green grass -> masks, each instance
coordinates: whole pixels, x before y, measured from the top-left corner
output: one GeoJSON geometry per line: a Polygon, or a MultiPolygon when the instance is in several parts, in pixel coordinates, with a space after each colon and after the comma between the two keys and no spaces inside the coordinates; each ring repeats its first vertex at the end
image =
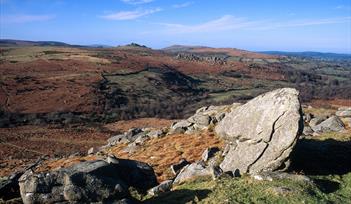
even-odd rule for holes
{"type": "Polygon", "coordinates": [[[302,181],[295,181],[286,179],[270,181],[258,181],[246,176],[239,178],[232,178],[226,177],[215,181],[208,179],[201,179],[175,187],[173,191],[164,194],[157,197],[146,199],[145,203],[217,203],[292,203],[313,203],[317,204],[330,203],[342,203],[344,204],[351,203],[351,172],[342,176],[331,176],[313,177],[315,183],[310,183],[302,181]],[[279,187],[283,187],[290,190],[282,193],[274,190],[279,187]]]}

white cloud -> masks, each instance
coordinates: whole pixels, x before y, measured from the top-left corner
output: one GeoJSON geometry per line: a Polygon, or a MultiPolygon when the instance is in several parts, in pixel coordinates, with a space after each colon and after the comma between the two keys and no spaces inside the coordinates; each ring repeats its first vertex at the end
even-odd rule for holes
{"type": "Polygon", "coordinates": [[[204,32],[223,31],[228,30],[232,30],[240,28],[247,27],[251,26],[254,22],[247,21],[246,19],[242,18],[237,18],[233,16],[229,15],[228,15],[223,16],[223,17],[203,23],[194,25],[175,24],[167,23],[163,23],[159,24],[162,25],[166,27],[167,31],[174,33],[185,33],[204,32]]]}
{"type": "Polygon", "coordinates": [[[155,1],[153,0],[121,0],[125,3],[134,5],[143,4],[149,3],[155,1]]]}
{"type": "Polygon", "coordinates": [[[193,2],[186,2],[179,4],[175,4],[171,7],[176,8],[184,8],[192,5],[193,4],[195,3],[193,2]]]}
{"type": "Polygon", "coordinates": [[[56,17],[53,15],[31,15],[23,14],[21,15],[9,15],[1,16],[1,22],[4,23],[26,23],[31,22],[46,21],[50,20],[56,17]]]}
{"type": "Polygon", "coordinates": [[[154,9],[142,10],[126,11],[122,11],[115,13],[101,16],[101,18],[103,18],[109,20],[131,20],[139,18],[143,16],[145,16],[158,12],[162,10],[161,8],[156,8],[154,9]]]}
{"type": "Polygon", "coordinates": [[[313,26],[320,25],[335,24],[351,22],[351,17],[328,18],[324,19],[305,19],[289,21],[275,21],[261,20],[259,21],[249,20],[246,18],[241,18],[235,17],[231,15],[225,15],[221,17],[204,23],[189,25],[184,24],[162,23],[157,24],[164,26],[164,32],[171,33],[192,33],[211,32],[226,31],[242,29],[251,30],[269,30],[283,28],[294,27],[313,26]]]}

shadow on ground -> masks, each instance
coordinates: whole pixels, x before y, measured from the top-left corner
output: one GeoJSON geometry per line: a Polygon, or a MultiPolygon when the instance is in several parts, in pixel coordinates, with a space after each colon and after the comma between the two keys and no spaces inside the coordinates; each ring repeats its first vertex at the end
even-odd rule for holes
{"type": "Polygon", "coordinates": [[[326,175],[339,174],[339,175],[351,172],[351,141],[339,141],[332,139],[323,140],[305,139],[300,139],[297,143],[291,155],[291,164],[289,170],[295,172],[302,172],[307,175],[326,175]]]}
{"type": "Polygon", "coordinates": [[[158,204],[156,203],[165,204],[163,203],[172,204],[177,204],[194,203],[191,201],[198,202],[207,197],[207,195],[212,191],[208,190],[198,190],[178,189],[180,190],[176,190],[160,195],[161,196],[151,198],[143,202],[143,203],[158,204]]]}
{"type": "Polygon", "coordinates": [[[340,141],[332,139],[323,140],[307,139],[300,139],[297,143],[291,155],[291,164],[288,171],[302,173],[312,176],[316,176],[318,179],[314,179],[314,182],[319,188],[323,193],[332,193],[336,191],[340,188],[340,183],[326,179],[319,179],[320,175],[321,176],[336,175],[342,175],[351,172],[351,141],[340,141]]]}

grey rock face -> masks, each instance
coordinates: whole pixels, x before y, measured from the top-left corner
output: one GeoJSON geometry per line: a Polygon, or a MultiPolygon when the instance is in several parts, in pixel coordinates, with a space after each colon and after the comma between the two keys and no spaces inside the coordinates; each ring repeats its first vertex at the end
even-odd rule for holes
{"type": "Polygon", "coordinates": [[[326,118],[316,117],[314,118],[312,118],[309,123],[309,126],[312,128],[324,121],[326,118]]]}
{"type": "Polygon", "coordinates": [[[251,173],[263,171],[271,171],[276,170],[282,167],[288,159],[288,157],[294,146],[299,135],[302,131],[303,126],[300,105],[298,98],[298,90],[290,88],[284,88],[275,90],[259,96],[253,99],[247,103],[238,107],[226,115],[222,121],[216,127],[216,133],[236,145],[231,145],[230,149],[220,166],[224,172],[231,171],[233,172],[240,171],[240,173],[251,173]]]}
{"type": "Polygon", "coordinates": [[[165,181],[164,181],[157,186],[152,188],[149,191],[148,189],[148,194],[152,196],[158,195],[162,193],[170,191],[172,187],[173,183],[173,181],[171,180],[167,180],[165,181]]]}
{"type": "Polygon", "coordinates": [[[109,202],[118,201],[129,196],[128,187],[132,186],[138,189],[145,190],[157,184],[155,175],[151,167],[144,163],[130,160],[120,160],[114,163],[109,163],[102,160],[96,160],[79,163],[68,168],[60,169],[56,171],[38,173],[26,172],[19,180],[21,196],[24,203],[57,203],[55,202],[70,203],[109,202]]]}
{"type": "Polygon", "coordinates": [[[324,132],[337,131],[341,131],[345,129],[345,126],[341,120],[336,116],[332,116],[319,124],[311,128],[316,132],[324,132]]]}
{"type": "Polygon", "coordinates": [[[307,135],[313,135],[314,132],[311,127],[307,126],[305,126],[303,130],[303,135],[309,136],[307,135]]]}
{"type": "Polygon", "coordinates": [[[175,179],[174,182],[176,184],[180,184],[185,182],[199,177],[210,176],[211,176],[211,169],[209,168],[207,168],[200,162],[196,163],[194,163],[190,164],[183,168],[175,179]]]}

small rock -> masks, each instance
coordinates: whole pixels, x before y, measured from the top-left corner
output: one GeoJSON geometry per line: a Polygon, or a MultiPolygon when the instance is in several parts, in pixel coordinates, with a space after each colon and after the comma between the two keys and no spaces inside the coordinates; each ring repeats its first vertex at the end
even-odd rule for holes
{"type": "Polygon", "coordinates": [[[212,167],[211,168],[211,175],[213,180],[214,180],[220,177],[223,173],[222,169],[218,166],[214,166],[212,167]]]}
{"type": "Polygon", "coordinates": [[[134,142],[136,144],[140,145],[144,143],[146,141],[150,139],[148,135],[142,134],[138,137],[137,138],[134,142]]]}
{"type": "Polygon", "coordinates": [[[310,121],[313,117],[314,116],[310,113],[306,113],[303,117],[304,121],[308,123],[309,121],[310,123],[310,121]]]}
{"type": "Polygon", "coordinates": [[[172,165],[170,166],[172,167],[170,167],[173,174],[176,175],[187,165],[190,164],[189,162],[184,159],[181,159],[183,160],[179,160],[181,161],[176,164],[172,165]]]}
{"type": "Polygon", "coordinates": [[[175,177],[174,183],[179,184],[183,183],[186,181],[194,179],[199,177],[210,176],[211,176],[211,170],[208,168],[207,168],[200,163],[193,163],[189,165],[188,165],[182,169],[176,178],[175,177]]]}
{"type": "Polygon", "coordinates": [[[188,128],[189,127],[193,125],[193,123],[191,123],[186,120],[182,120],[178,122],[177,122],[171,126],[171,128],[168,134],[178,134],[176,133],[180,134],[185,132],[188,128]]]}
{"type": "Polygon", "coordinates": [[[345,129],[345,126],[341,120],[336,116],[332,116],[319,124],[313,127],[310,127],[316,132],[328,132],[332,131],[337,132],[341,131],[345,129]]]}
{"type": "Polygon", "coordinates": [[[154,131],[150,131],[147,135],[151,138],[160,138],[164,136],[165,134],[163,130],[152,130],[154,131]]]}
{"type": "Polygon", "coordinates": [[[349,108],[350,110],[340,110],[335,113],[337,115],[335,116],[342,117],[351,117],[351,112],[351,108],[349,108]]]}
{"type": "Polygon", "coordinates": [[[351,111],[351,107],[343,106],[345,107],[340,107],[339,106],[338,111],[351,111]]]}
{"type": "Polygon", "coordinates": [[[203,152],[201,157],[204,162],[206,162],[215,155],[215,153],[219,152],[221,150],[217,147],[210,147],[212,148],[208,148],[203,152]]]}
{"type": "Polygon", "coordinates": [[[283,172],[262,172],[260,173],[251,175],[251,177],[257,180],[262,180],[269,181],[285,179],[296,181],[311,182],[313,182],[307,176],[295,174],[291,174],[283,172]]]}
{"type": "Polygon", "coordinates": [[[148,189],[148,194],[152,196],[158,195],[162,193],[170,191],[172,187],[173,183],[173,181],[171,180],[167,180],[165,181],[164,181],[157,186],[152,188],[149,191],[148,189]]]}
{"type": "Polygon", "coordinates": [[[312,118],[309,123],[309,126],[312,128],[324,121],[326,118],[316,117],[314,118],[312,118]]]}
{"type": "Polygon", "coordinates": [[[131,142],[127,139],[126,135],[122,134],[119,135],[117,135],[112,137],[108,139],[108,145],[112,146],[118,144],[123,144],[131,142]]]}
{"type": "Polygon", "coordinates": [[[138,144],[133,142],[133,143],[128,144],[125,148],[122,149],[123,152],[127,152],[125,153],[131,154],[137,151],[140,147],[138,144]]]}
{"type": "Polygon", "coordinates": [[[88,152],[88,155],[90,155],[94,154],[98,152],[97,148],[92,147],[88,150],[87,154],[88,152]]]}

